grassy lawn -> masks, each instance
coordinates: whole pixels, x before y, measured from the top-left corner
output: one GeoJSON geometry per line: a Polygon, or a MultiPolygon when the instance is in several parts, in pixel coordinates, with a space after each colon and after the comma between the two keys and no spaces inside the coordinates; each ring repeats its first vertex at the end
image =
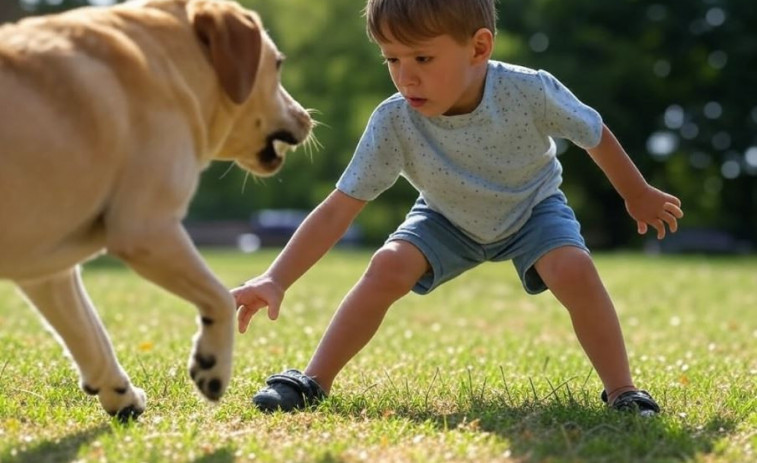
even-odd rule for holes
{"type": "MultiPolygon", "coordinates": [[[[392,308],[375,339],[338,377],[330,398],[312,413],[262,415],[251,406],[250,399],[268,375],[289,367],[303,368],[340,299],[362,272],[370,253],[334,251],[289,291],[277,323],[259,314],[248,333],[236,340],[234,376],[228,393],[217,406],[205,402],[195,392],[185,370],[196,313],[189,304],[144,281],[113,260],[102,259],[85,266],[84,279],[110,333],[121,363],[148,395],[148,409],[138,422],[123,427],[105,415],[96,399],[80,392],[76,373],[56,342],[9,283],[0,283],[0,462],[247,462],[435,461],[507,462],[746,462],[757,461],[757,258],[659,258],[628,254],[597,255],[596,262],[614,299],[623,324],[636,382],[653,393],[665,412],[655,419],[642,419],[605,410],[597,397],[602,388],[576,341],[567,314],[550,295],[528,296],[522,291],[510,263],[485,265],[425,296],[410,295],[392,308]]],[[[263,270],[276,254],[267,251],[249,255],[207,251],[207,260],[225,284],[232,286],[263,270]]]]}

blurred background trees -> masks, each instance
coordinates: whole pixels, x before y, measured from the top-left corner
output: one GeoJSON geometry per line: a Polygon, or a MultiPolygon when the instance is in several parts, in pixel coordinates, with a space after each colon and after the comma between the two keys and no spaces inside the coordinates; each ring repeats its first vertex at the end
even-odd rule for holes
{"type": "MultiPolygon", "coordinates": [[[[752,0],[616,0],[608,3],[594,0],[498,0],[499,22],[494,59],[548,70],[568,86],[581,99],[598,110],[650,182],[681,197],[687,214],[681,227],[724,230],[757,244],[757,29],[757,11],[752,0]]],[[[323,148],[310,153],[300,150],[291,155],[279,176],[258,180],[225,163],[215,163],[204,174],[189,220],[247,219],[254,211],[270,208],[312,209],[332,188],[349,159],[374,106],[395,91],[375,45],[367,42],[362,15],[363,1],[347,0],[241,0],[243,4],[260,12],[272,37],[287,56],[283,77],[286,88],[306,107],[318,109],[315,117],[320,123],[315,132],[323,148]]],[[[582,223],[587,240],[596,248],[638,247],[640,240],[620,198],[588,156],[578,148],[559,142],[565,178],[563,186],[582,223]]],[[[369,243],[380,242],[401,220],[417,194],[403,179],[370,205],[358,219],[369,243]]],[[[85,0],[1,0],[0,21],[12,20],[23,14],[42,14],[87,4],[85,0]]],[[[92,0],[88,3],[109,4],[112,0],[92,0]]]]}

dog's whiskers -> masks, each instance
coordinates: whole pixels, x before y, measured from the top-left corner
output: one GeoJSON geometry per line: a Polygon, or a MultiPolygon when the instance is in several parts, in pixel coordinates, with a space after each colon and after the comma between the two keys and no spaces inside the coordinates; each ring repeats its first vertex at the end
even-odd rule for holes
{"type": "Polygon", "coordinates": [[[234,167],[237,164],[233,163],[230,163],[228,168],[219,176],[219,180],[224,178],[234,167]]]}
{"type": "Polygon", "coordinates": [[[241,192],[243,195],[245,190],[247,180],[250,176],[250,174],[249,172],[245,170],[245,174],[243,180],[241,192]]]}
{"type": "MultiPolygon", "coordinates": [[[[308,136],[303,142],[301,146],[303,146],[307,155],[312,162],[314,152],[321,150],[323,146],[316,136],[314,131],[311,130],[308,136]]],[[[319,126],[327,126],[327,125],[317,120],[313,119],[312,124],[313,129],[319,126]]],[[[313,108],[305,110],[310,114],[320,113],[321,112],[313,108]]]]}
{"type": "Polygon", "coordinates": [[[304,141],[303,145],[305,152],[312,162],[314,152],[321,150],[323,146],[314,134],[310,133],[312,134],[304,141]]]}

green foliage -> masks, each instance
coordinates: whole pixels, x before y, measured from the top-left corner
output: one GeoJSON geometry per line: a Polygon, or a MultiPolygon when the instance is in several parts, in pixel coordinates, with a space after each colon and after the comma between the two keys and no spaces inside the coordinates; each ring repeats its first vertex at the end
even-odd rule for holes
{"type": "MultiPolygon", "coordinates": [[[[119,358],[136,384],[148,393],[148,411],[132,426],[120,426],[101,410],[95,398],[80,392],[75,372],[52,337],[9,283],[0,281],[0,461],[6,463],[39,462],[310,462],[370,461],[435,462],[685,462],[736,463],[755,461],[757,418],[757,340],[756,292],[757,261],[750,259],[673,258],[659,259],[627,254],[597,255],[595,260],[620,313],[636,383],[653,392],[665,411],[652,421],[605,410],[598,397],[601,386],[574,337],[568,315],[551,295],[526,296],[509,264],[482,265],[426,296],[409,296],[396,303],[373,340],[338,377],[330,398],[313,412],[265,415],[254,410],[249,399],[268,375],[289,367],[304,367],[341,298],[362,272],[371,253],[334,251],[288,291],[279,320],[273,323],[259,313],[246,334],[236,338],[234,374],[228,394],[215,406],[203,401],[194,390],[185,368],[191,336],[196,329],[196,311],[186,303],[145,282],[112,259],[103,258],[85,266],[83,278],[109,332],[119,358]]],[[[249,255],[205,252],[210,266],[228,286],[261,272],[277,254],[271,251],[249,255]]]]}

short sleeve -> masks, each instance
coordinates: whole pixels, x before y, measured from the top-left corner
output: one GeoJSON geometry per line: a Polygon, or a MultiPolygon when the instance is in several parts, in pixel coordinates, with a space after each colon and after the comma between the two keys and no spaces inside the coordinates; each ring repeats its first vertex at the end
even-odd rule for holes
{"type": "Polygon", "coordinates": [[[392,111],[387,106],[379,106],[372,114],[350,162],[338,181],[336,185],[337,189],[354,198],[367,201],[372,200],[394,184],[401,173],[403,164],[401,151],[396,132],[393,128],[393,120],[392,111]]]}
{"type": "Polygon", "coordinates": [[[538,73],[543,85],[545,100],[543,127],[549,136],[567,139],[584,149],[591,149],[599,144],[602,132],[603,124],[601,117],[597,111],[581,102],[572,92],[553,76],[546,71],[540,70],[538,73]]]}

